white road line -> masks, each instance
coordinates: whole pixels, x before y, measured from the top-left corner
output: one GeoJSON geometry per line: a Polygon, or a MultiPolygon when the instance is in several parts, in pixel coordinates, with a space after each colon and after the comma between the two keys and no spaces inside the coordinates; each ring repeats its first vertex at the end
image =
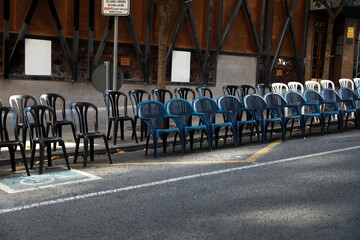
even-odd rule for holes
{"type": "Polygon", "coordinates": [[[58,204],[66,202],[100,196],[104,195],[108,195],[121,192],[150,187],[152,186],[163,185],[169,183],[198,178],[206,176],[210,176],[222,174],[241,170],[277,164],[287,162],[308,158],[314,157],[336,153],[348,151],[358,149],[360,149],[360,145],[355,147],[351,147],[330,151],[294,157],[262,163],[254,163],[251,165],[233,168],[216,171],[209,172],[198,174],[191,175],[175,178],[159,181],[137,185],[116,189],[104,191],[97,192],[70,197],[36,203],[12,208],[4,209],[0,209],[0,214],[18,211],[35,208],[43,206],[58,204]]]}

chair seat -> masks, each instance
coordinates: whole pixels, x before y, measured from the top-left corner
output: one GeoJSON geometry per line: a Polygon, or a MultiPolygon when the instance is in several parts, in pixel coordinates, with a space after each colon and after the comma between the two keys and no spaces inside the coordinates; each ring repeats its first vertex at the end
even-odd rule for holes
{"type": "Polygon", "coordinates": [[[179,128],[175,127],[176,128],[166,129],[156,129],[155,131],[159,133],[159,134],[170,133],[179,132],[179,128]]]}
{"type": "Polygon", "coordinates": [[[9,147],[18,146],[23,143],[19,141],[15,141],[15,140],[13,141],[6,141],[0,142],[0,148],[3,147],[9,147]]]}
{"type": "Polygon", "coordinates": [[[97,132],[91,132],[89,133],[82,133],[77,135],[78,137],[83,138],[96,138],[105,137],[105,134],[97,132]]]}
{"type": "Polygon", "coordinates": [[[38,143],[45,142],[49,142],[53,143],[56,142],[63,141],[63,139],[59,137],[39,137],[41,138],[37,138],[33,139],[33,141],[38,143]]]}
{"type": "Polygon", "coordinates": [[[183,128],[186,129],[187,132],[192,131],[200,130],[204,129],[204,130],[206,129],[206,125],[199,125],[195,126],[187,126],[183,128]]]}

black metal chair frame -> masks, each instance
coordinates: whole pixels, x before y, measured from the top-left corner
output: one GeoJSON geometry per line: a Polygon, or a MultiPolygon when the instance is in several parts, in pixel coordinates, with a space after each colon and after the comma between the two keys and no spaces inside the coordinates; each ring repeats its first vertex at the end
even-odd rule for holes
{"type": "Polygon", "coordinates": [[[83,165],[84,169],[87,165],[88,146],[90,142],[90,160],[94,162],[94,138],[103,138],[104,142],[110,163],[112,164],[112,161],[108,144],[108,140],[105,134],[100,132],[98,129],[98,110],[96,106],[91,103],[85,102],[75,102],[69,105],[71,115],[75,126],[76,132],[79,130],[76,140],[76,146],[74,159],[74,163],[76,163],[79,150],[80,140],[84,138],[84,146],[83,165]],[[88,118],[88,114],[90,109],[92,109],[94,114],[94,132],[89,132],[88,118]]]}
{"type": "Polygon", "coordinates": [[[108,117],[108,121],[107,138],[109,139],[112,126],[112,123],[114,123],[113,134],[113,144],[116,145],[117,139],[118,127],[120,122],[120,132],[121,140],[124,140],[124,121],[130,121],[133,130],[131,135],[135,137],[136,143],[139,143],[137,138],[135,122],[134,118],[130,117],[128,114],[128,106],[127,95],[121,92],[117,91],[107,90],[103,95],[106,106],[108,117]],[[120,105],[121,99],[123,104],[123,111],[120,110],[120,105]]]}
{"type": "Polygon", "coordinates": [[[19,140],[18,135],[17,118],[18,116],[17,111],[15,108],[7,107],[0,107],[0,125],[1,133],[0,131],[1,138],[0,145],[0,149],[3,147],[7,147],[9,151],[12,170],[14,172],[16,171],[15,154],[15,149],[18,145],[19,147],[21,152],[22,158],[25,168],[27,175],[30,176],[30,174],[26,159],[25,150],[25,148],[23,142],[19,140]],[[14,121],[13,120],[14,134],[14,140],[10,140],[9,133],[7,127],[7,120],[9,116],[12,113],[14,121]]]}
{"type": "Polygon", "coordinates": [[[55,133],[54,121],[54,117],[55,113],[51,107],[44,105],[33,105],[25,108],[24,113],[25,119],[28,126],[29,134],[31,138],[32,145],[31,160],[30,169],[33,169],[35,153],[36,149],[36,144],[39,144],[40,149],[39,168],[39,174],[42,174],[43,170],[44,160],[44,150],[46,146],[47,152],[48,166],[51,167],[52,163],[51,144],[59,143],[62,148],[63,153],[66,163],[68,170],[70,170],[70,167],[64,141],[61,137],[57,137],[55,133]],[[52,136],[48,137],[48,133],[46,130],[49,115],[51,118],[52,136]],[[30,127],[30,124],[33,124],[33,127],[30,127]]]}

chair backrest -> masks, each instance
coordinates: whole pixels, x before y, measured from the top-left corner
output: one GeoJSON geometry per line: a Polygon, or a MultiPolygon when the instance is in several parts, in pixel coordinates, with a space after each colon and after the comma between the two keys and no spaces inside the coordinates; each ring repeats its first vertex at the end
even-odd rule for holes
{"type": "Polygon", "coordinates": [[[352,89],[356,89],[354,87],[354,82],[350,79],[344,78],[343,78],[339,79],[340,88],[341,87],[348,87],[352,89]]]}
{"type": "Polygon", "coordinates": [[[54,134],[53,122],[54,124],[54,112],[52,108],[46,105],[33,105],[26,107],[24,110],[25,119],[28,127],[29,134],[31,139],[36,138],[40,138],[47,137],[48,135],[46,130],[47,128],[47,123],[50,121],[52,124],[52,129],[54,134]],[[49,118],[50,115],[50,120],[49,118]]]}
{"type": "Polygon", "coordinates": [[[264,98],[261,96],[257,94],[249,94],[244,97],[244,100],[245,108],[249,108],[255,110],[256,110],[255,113],[257,119],[262,119],[262,116],[264,111],[267,106],[267,104],[264,98]]]}
{"type": "Polygon", "coordinates": [[[238,85],[224,85],[222,89],[223,90],[223,94],[226,95],[230,95],[240,97],[240,86],[238,85]]]}
{"type": "Polygon", "coordinates": [[[235,119],[240,119],[239,113],[244,107],[240,100],[236,97],[231,95],[222,95],[224,96],[220,96],[217,100],[218,105],[221,110],[227,111],[231,113],[234,120],[235,119]]]}
{"type": "Polygon", "coordinates": [[[170,99],[170,100],[166,102],[166,108],[168,113],[172,115],[176,115],[181,117],[182,122],[184,126],[188,126],[189,119],[192,114],[195,110],[194,111],[193,107],[189,101],[181,98],[173,98],[175,99],[170,99]]]}
{"type": "Polygon", "coordinates": [[[288,86],[286,84],[282,83],[273,83],[271,86],[273,90],[273,92],[276,92],[280,94],[283,94],[289,90],[288,86]]]}
{"type": "Polygon", "coordinates": [[[240,85],[240,95],[238,96],[241,102],[242,101],[243,101],[244,96],[245,96],[251,93],[256,93],[256,91],[255,87],[254,87],[250,85],[240,85]]]}
{"type": "Polygon", "coordinates": [[[320,82],[323,89],[328,88],[334,89],[335,91],[335,84],[330,80],[321,80],[320,82]]]}
{"type": "Polygon", "coordinates": [[[216,113],[216,112],[220,110],[219,107],[214,99],[208,97],[203,96],[195,98],[192,104],[196,112],[205,113],[207,118],[210,123],[214,123],[215,119],[214,117],[216,113]]]}
{"type": "Polygon", "coordinates": [[[265,95],[264,98],[268,106],[274,107],[278,107],[283,110],[286,104],[286,102],[283,96],[279,93],[274,92],[270,92],[265,95]]]}
{"type": "Polygon", "coordinates": [[[266,93],[271,92],[273,91],[271,87],[268,85],[261,83],[263,84],[257,84],[256,86],[258,90],[258,93],[262,96],[264,96],[266,93]]]}
{"type": "Polygon", "coordinates": [[[306,89],[315,90],[319,92],[321,91],[321,87],[320,83],[319,83],[316,81],[306,81],[305,83],[306,89]]]}
{"type": "Polygon", "coordinates": [[[195,99],[195,91],[189,88],[184,87],[180,87],[175,89],[174,90],[175,96],[176,98],[180,98],[185,99],[191,101],[195,99]]]}
{"type": "Polygon", "coordinates": [[[288,82],[289,91],[296,91],[301,93],[301,95],[304,91],[304,87],[302,83],[298,82],[288,82]]]}
{"type": "Polygon", "coordinates": [[[157,129],[161,128],[162,119],[163,120],[167,113],[165,107],[161,102],[153,100],[145,100],[137,105],[137,112],[139,117],[148,118],[146,119],[151,119],[151,124],[148,125],[150,129],[150,131],[153,129],[157,129]]]}
{"type": "Polygon", "coordinates": [[[356,109],[357,107],[356,102],[355,102],[358,98],[358,97],[354,91],[354,90],[348,87],[343,87],[339,89],[339,94],[341,98],[341,99],[345,100],[349,100],[348,101],[344,103],[346,105],[347,109],[356,109]]]}
{"type": "Polygon", "coordinates": [[[289,91],[284,94],[285,101],[286,99],[287,104],[292,105],[298,106],[298,107],[302,108],[302,107],[306,102],[303,96],[298,92],[293,91],[289,91]]]}
{"type": "Polygon", "coordinates": [[[207,96],[211,98],[213,98],[213,94],[210,88],[206,87],[197,87],[196,90],[200,97],[201,96],[207,96]]]}
{"type": "Polygon", "coordinates": [[[88,102],[75,102],[70,104],[69,109],[70,107],[70,112],[73,122],[75,126],[76,132],[78,132],[81,134],[85,133],[89,133],[89,130],[94,130],[92,131],[98,132],[98,111],[97,107],[93,104],[88,102]],[[89,119],[93,119],[93,128],[89,128],[89,119]]]}
{"type": "Polygon", "coordinates": [[[14,132],[13,135],[15,139],[16,140],[20,140],[18,139],[17,122],[17,111],[15,108],[9,107],[0,107],[0,138],[1,142],[9,141],[10,140],[10,136],[9,131],[7,127],[8,119],[8,117],[12,115],[13,119],[13,123],[12,127],[14,132]]]}
{"type": "Polygon", "coordinates": [[[173,95],[171,91],[166,89],[162,89],[156,88],[157,89],[153,89],[151,92],[153,100],[159,101],[160,102],[164,104],[165,104],[166,101],[173,98],[173,95]]]}
{"type": "Polygon", "coordinates": [[[128,115],[128,106],[127,95],[119,91],[109,90],[108,90],[104,92],[103,97],[105,102],[107,113],[109,117],[127,117],[128,115]],[[124,109],[123,110],[123,111],[120,110],[124,109]]]}
{"type": "Polygon", "coordinates": [[[359,87],[360,85],[360,78],[354,78],[353,80],[355,84],[355,88],[359,87]]]}
{"type": "Polygon", "coordinates": [[[341,100],[341,99],[339,95],[334,89],[330,88],[324,88],[321,92],[321,94],[324,100],[327,101],[340,102],[341,100]]]}
{"type": "Polygon", "coordinates": [[[130,102],[132,106],[134,116],[137,116],[136,105],[145,100],[150,100],[151,98],[150,94],[146,91],[141,89],[133,89],[128,92],[128,93],[130,100],[130,102]]]}
{"type": "Polygon", "coordinates": [[[16,109],[19,116],[19,119],[18,119],[20,123],[25,123],[24,110],[27,106],[32,105],[37,105],[37,102],[36,98],[30,95],[13,95],[9,97],[9,102],[10,106],[16,109]]]}
{"type": "Polygon", "coordinates": [[[64,120],[66,119],[65,104],[65,98],[62,96],[58,94],[52,93],[43,93],[45,94],[41,94],[39,98],[40,102],[42,105],[46,105],[52,108],[54,112],[54,121],[57,121],[57,117],[56,113],[57,107],[61,107],[62,113],[62,119],[64,120]]]}
{"type": "Polygon", "coordinates": [[[306,102],[311,103],[319,104],[321,105],[324,101],[323,97],[322,97],[318,91],[311,89],[307,89],[309,90],[304,91],[303,95],[306,101],[306,102]]]}

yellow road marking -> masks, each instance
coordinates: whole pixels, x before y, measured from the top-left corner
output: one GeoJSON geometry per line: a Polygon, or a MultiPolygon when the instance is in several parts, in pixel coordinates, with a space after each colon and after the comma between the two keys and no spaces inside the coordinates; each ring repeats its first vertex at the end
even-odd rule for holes
{"type": "MultiPolygon", "coordinates": [[[[281,140],[278,140],[274,142],[265,147],[258,151],[247,159],[245,160],[222,161],[218,161],[196,162],[191,161],[193,162],[188,161],[180,162],[156,162],[134,163],[117,163],[111,164],[93,163],[89,163],[86,165],[91,166],[113,166],[134,165],[188,165],[195,164],[199,165],[204,164],[211,164],[232,163],[247,163],[256,161],[259,158],[274,148],[281,143],[281,140]]],[[[81,164],[71,164],[72,167],[80,167],[83,165],[81,164]]],[[[0,176],[1,174],[11,172],[11,169],[1,172],[0,171],[0,176]]],[[[21,167],[17,167],[17,170],[24,170],[24,166],[19,166],[21,167]]]]}

